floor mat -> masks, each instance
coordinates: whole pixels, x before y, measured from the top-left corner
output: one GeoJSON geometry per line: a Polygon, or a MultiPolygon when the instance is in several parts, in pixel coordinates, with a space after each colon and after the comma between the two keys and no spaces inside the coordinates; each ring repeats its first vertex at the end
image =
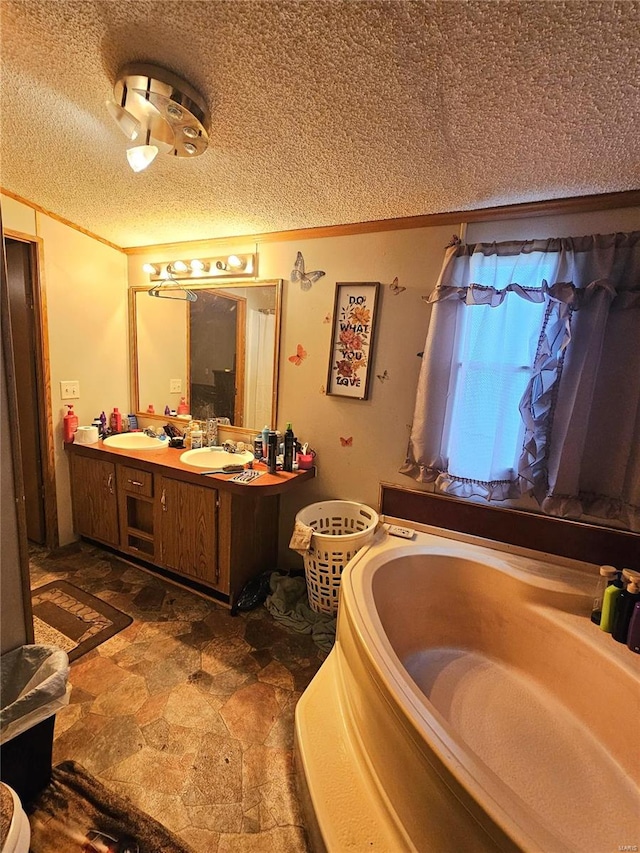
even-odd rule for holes
{"type": "Polygon", "coordinates": [[[34,622],[35,642],[47,645],[54,645],[65,650],[72,661],[94,648],[131,624],[132,618],[96,597],[64,581],[55,581],[32,590],[32,603],[34,622]]]}
{"type": "Polygon", "coordinates": [[[30,853],[123,853],[192,853],[191,849],[158,822],[126,800],[110,791],[76,762],[66,761],[53,768],[51,782],[27,810],[32,833],[30,853]]]}

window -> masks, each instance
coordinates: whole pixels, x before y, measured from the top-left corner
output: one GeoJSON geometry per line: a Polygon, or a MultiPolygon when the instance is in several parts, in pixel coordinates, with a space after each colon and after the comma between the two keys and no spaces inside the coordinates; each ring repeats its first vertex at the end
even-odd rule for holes
{"type": "Polygon", "coordinates": [[[433,306],[419,383],[407,461],[401,470],[422,482],[433,482],[437,490],[464,497],[479,496],[493,502],[532,494],[547,513],[577,517],[585,512],[620,521],[635,531],[640,524],[640,399],[640,232],[590,237],[449,246],[439,280],[430,300],[433,306]]]}

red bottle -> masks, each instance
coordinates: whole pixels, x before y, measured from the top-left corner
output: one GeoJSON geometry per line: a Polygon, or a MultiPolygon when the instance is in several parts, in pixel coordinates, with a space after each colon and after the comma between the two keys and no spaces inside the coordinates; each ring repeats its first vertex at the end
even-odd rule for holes
{"type": "Polygon", "coordinates": [[[64,427],[64,443],[73,443],[74,439],[74,434],[77,430],[78,426],[78,417],[73,413],[73,404],[66,404],[69,411],[64,417],[63,421],[64,427]]]}

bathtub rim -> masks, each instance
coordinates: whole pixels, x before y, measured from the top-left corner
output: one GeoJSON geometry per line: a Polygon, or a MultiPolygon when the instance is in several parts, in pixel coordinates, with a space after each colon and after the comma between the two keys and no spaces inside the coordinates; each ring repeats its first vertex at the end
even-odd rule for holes
{"type": "MultiPolygon", "coordinates": [[[[396,691],[402,699],[396,701],[403,716],[397,715],[418,747],[424,742],[424,731],[434,740],[435,748],[422,748],[421,753],[458,800],[491,836],[491,825],[525,851],[553,849],[560,853],[569,850],[560,837],[547,827],[527,804],[489,768],[450,733],[450,727],[439,712],[434,708],[408,673],[387,637],[376,609],[372,589],[373,579],[377,570],[390,561],[409,555],[429,554],[452,557],[490,566],[530,585],[567,593],[566,585],[554,583],[553,578],[527,575],[520,563],[523,558],[561,570],[582,589],[574,594],[579,598],[588,597],[587,585],[595,583],[597,567],[582,562],[456,533],[398,520],[418,533],[427,534],[428,539],[400,540],[379,530],[371,544],[360,551],[345,568],[342,579],[340,617],[357,636],[360,652],[366,656],[371,676],[379,688],[393,696],[396,691]]],[[[619,664],[618,656],[613,653],[612,658],[619,664]]]]}

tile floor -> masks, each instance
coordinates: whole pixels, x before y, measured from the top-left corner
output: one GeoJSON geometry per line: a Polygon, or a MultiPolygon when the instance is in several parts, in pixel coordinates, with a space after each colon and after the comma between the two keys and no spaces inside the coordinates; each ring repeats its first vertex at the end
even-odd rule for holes
{"type": "Polygon", "coordinates": [[[53,557],[36,548],[31,555],[32,587],[62,578],[106,601],[135,619],[129,627],[71,664],[72,693],[69,706],[57,714],[54,747],[54,763],[73,758],[105,784],[124,795],[183,839],[197,853],[295,853],[308,850],[295,789],[292,754],[294,709],[298,699],[325,657],[307,635],[298,634],[276,623],[264,607],[232,618],[224,607],[133,566],[99,548],[84,543],[53,557]]]}

